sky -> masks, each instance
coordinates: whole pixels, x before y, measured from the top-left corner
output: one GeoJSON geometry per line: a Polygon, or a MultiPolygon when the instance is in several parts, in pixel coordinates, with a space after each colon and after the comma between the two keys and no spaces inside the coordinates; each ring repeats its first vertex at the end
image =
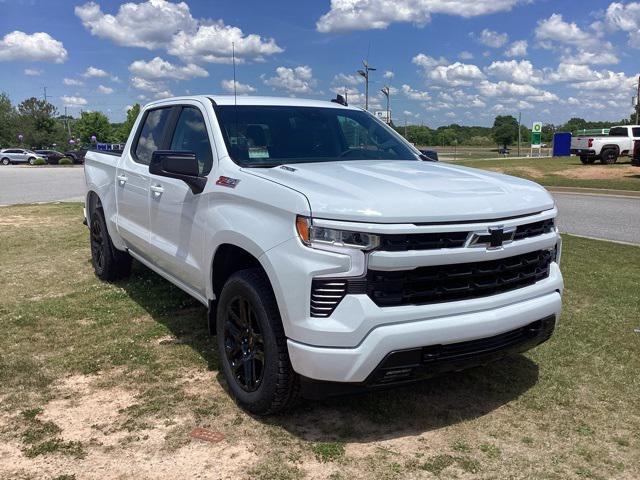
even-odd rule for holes
{"type": "Polygon", "coordinates": [[[46,97],[62,112],[78,116],[81,110],[102,110],[113,121],[121,121],[132,104],[176,95],[233,93],[232,44],[236,55],[236,92],[242,94],[329,99],[346,92],[349,104],[364,105],[364,85],[357,71],[365,58],[377,70],[370,72],[370,110],[386,109],[381,89],[390,86],[392,119],[398,124],[422,124],[434,127],[454,123],[466,125],[491,125],[496,115],[522,115],[524,125],[537,121],[559,124],[575,116],[596,120],[616,120],[629,117],[640,71],[640,2],[581,0],[233,0],[142,1],[0,0],[0,88],[16,103],[31,96],[46,97]]]}

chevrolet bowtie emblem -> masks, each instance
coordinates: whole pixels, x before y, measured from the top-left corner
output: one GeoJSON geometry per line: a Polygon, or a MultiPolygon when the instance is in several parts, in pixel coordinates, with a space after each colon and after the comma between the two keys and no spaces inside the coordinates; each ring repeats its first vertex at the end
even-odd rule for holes
{"type": "Polygon", "coordinates": [[[472,232],[468,238],[466,246],[469,247],[485,247],[488,249],[496,249],[501,248],[504,244],[512,242],[514,238],[516,230],[516,227],[507,227],[497,226],[495,227],[489,227],[486,231],[472,232]]]}

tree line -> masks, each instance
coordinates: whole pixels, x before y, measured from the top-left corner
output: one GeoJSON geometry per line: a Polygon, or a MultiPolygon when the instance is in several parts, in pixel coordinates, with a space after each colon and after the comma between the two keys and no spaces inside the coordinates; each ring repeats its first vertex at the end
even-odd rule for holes
{"type": "Polygon", "coordinates": [[[14,106],[6,93],[0,93],[0,148],[15,147],[21,147],[34,149],[55,147],[64,150],[74,146],[89,145],[94,135],[97,142],[112,143],[124,143],[127,139],[140,110],[140,105],[136,104],[128,110],[125,121],[120,123],[111,123],[107,116],[97,111],[83,111],[77,119],[71,116],[60,115],[55,106],[45,100],[31,97],[14,106]]]}
{"type": "MultiPolygon", "coordinates": [[[[56,146],[61,149],[67,148],[71,139],[75,145],[83,144],[88,145],[94,135],[98,142],[111,143],[125,143],[140,111],[140,105],[136,104],[128,110],[125,121],[120,123],[112,123],[104,113],[96,111],[81,112],[79,119],[59,114],[55,106],[45,100],[31,97],[14,106],[6,93],[0,93],[0,148],[22,146],[26,148],[49,148],[56,146]]],[[[464,126],[455,123],[433,129],[423,125],[392,126],[416,146],[468,146],[489,147],[514,145],[518,139],[518,122],[514,116],[496,116],[492,127],[464,126]]],[[[575,132],[582,129],[607,128],[616,125],[625,125],[634,123],[634,116],[617,122],[589,121],[576,117],[561,125],[544,124],[542,128],[542,142],[550,145],[554,132],[575,132]]],[[[522,143],[528,145],[530,138],[530,129],[521,124],[520,131],[522,143]]]]}

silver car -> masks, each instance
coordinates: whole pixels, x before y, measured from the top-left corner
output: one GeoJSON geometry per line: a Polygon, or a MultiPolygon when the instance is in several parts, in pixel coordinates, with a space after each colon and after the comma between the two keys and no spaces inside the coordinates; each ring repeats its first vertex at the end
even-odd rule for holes
{"type": "Polygon", "coordinates": [[[43,158],[42,155],[37,154],[30,150],[18,148],[10,148],[6,149],[0,150],[0,163],[3,165],[8,165],[14,163],[27,163],[31,165],[34,165],[36,159],[43,158]]]}

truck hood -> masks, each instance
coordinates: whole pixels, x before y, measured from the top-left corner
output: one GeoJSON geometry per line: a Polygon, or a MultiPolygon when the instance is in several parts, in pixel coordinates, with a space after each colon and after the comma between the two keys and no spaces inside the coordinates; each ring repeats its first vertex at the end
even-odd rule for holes
{"type": "Polygon", "coordinates": [[[250,168],[245,171],[296,190],[307,197],[313,217],[339,220],[380,223],[420,223],[481,220],[496,219],[534,213],[553,208],[555,202],[546,190],[533,182],[505,175],[469,168],[438,163],[414,161],[351,161],[293,164],[265,169],[250,168]]]}

